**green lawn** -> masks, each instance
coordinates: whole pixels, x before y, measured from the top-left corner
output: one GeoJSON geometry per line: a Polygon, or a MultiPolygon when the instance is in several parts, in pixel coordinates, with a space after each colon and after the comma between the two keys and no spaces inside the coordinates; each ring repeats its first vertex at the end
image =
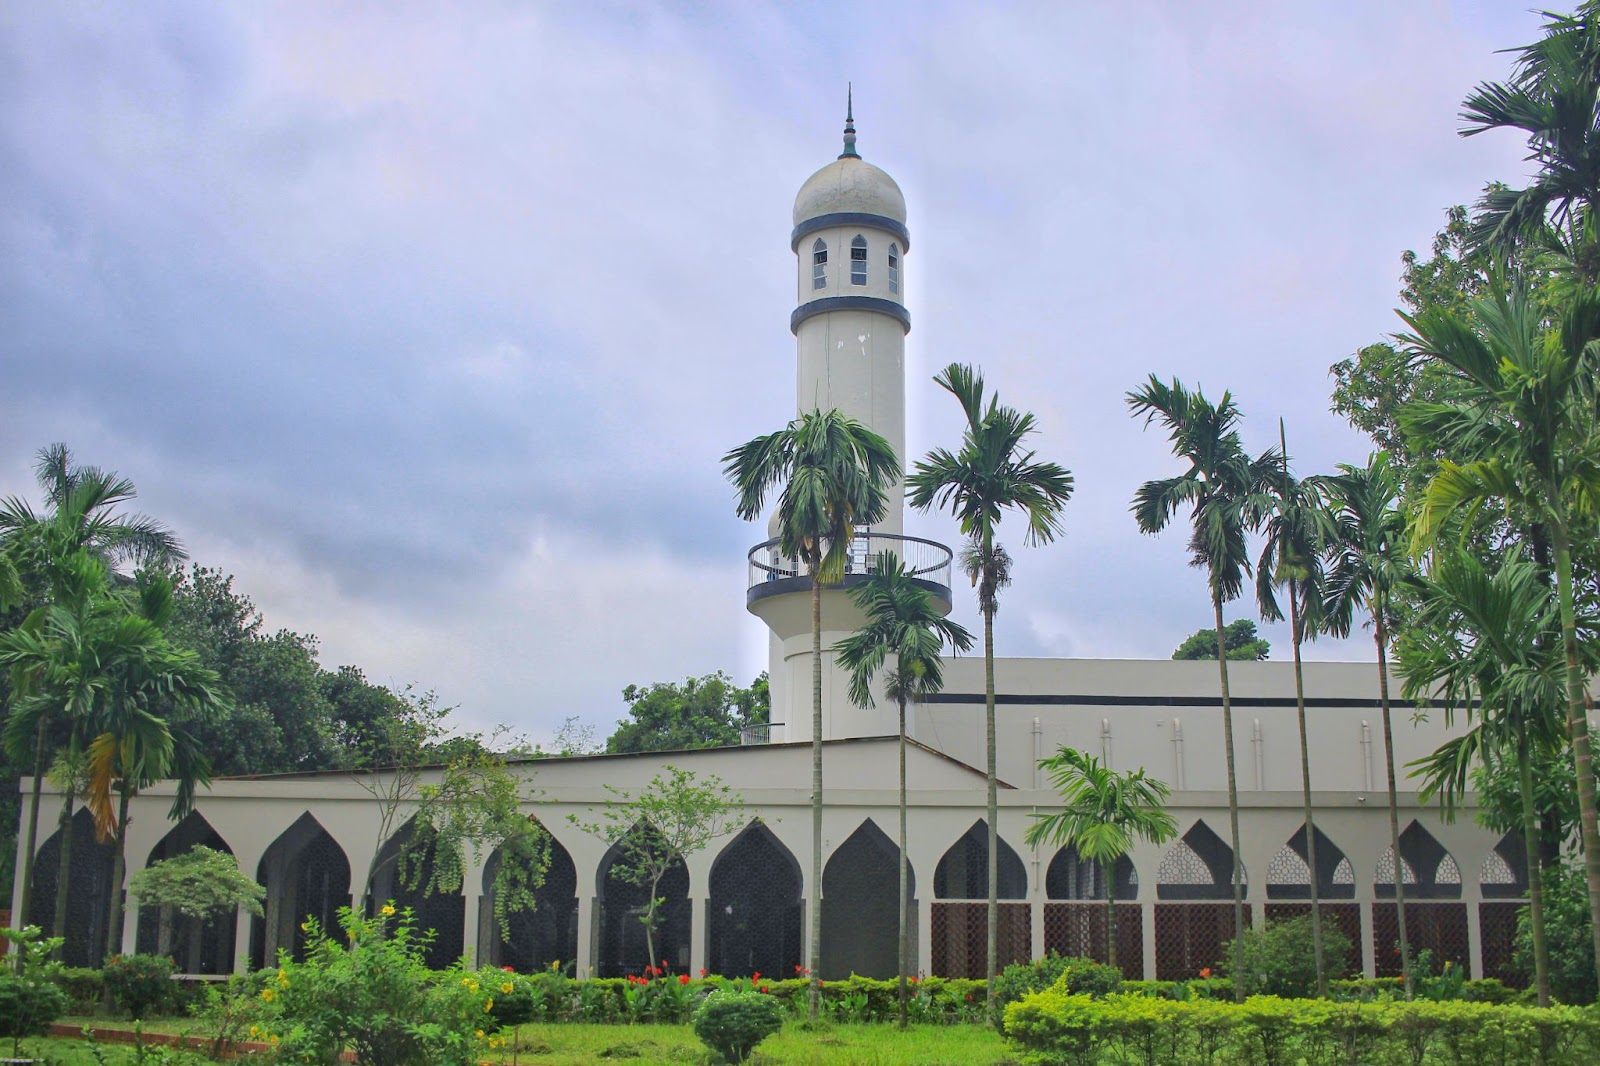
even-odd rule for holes
{"type": "MultiPolygon", "coordinates": [[[[798,1022],[789,1022],[782,1032],[763,1043],[753,1059],[754,1066],[1013,1066],[1017,1059],[994,1030],[976,1026],[915,1026],[902,1034],[891,1025],[839,1025],[821,1031],[808,1031],[798,1022]]],[[[503,1051],[500,1061],[528,1066],[611,1066],[628,1063],[680,1063],[689,1066],[711,1066],[715,1061],[688,1026],[555,1024],[522,1026],[518,1031],[517,1052],[503,1051]]],[[[94,1061],[78,1039],[24,1042],[24,1047],[65,1066],[92,1066],[94,1061]]],[[[176,1032],[193,1026],[182,1019],[164,1019],[144,1025],[146,1030],[176,1032]]],[[[132,1061],[132,1053],[122,1046],[104,1045],[110,1063],[121,1066],[132,1061]]],[[[100,1025],[118,1025],[101,1019],[100,1025]]]]}

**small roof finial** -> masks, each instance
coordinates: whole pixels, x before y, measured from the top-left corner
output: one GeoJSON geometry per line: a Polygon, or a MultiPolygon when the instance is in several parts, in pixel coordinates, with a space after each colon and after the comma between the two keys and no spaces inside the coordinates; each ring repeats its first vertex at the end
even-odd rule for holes
{"type": "Polygon", "coordinates": [[[856,134],[853,117],[853,83],[847,83],[847,114],[843,138],[844,149],[839,158],[860,158],[856,148],[856,134]]]}

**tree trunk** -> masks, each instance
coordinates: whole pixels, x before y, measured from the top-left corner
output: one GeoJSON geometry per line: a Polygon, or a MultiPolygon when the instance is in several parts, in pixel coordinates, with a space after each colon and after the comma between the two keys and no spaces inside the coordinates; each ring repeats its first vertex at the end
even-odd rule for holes
{"type": "Polygon", "coordinates": [[[1518,729],[1519,786],[1529,893],[1530,921],[1534,955],[1535,981],[1539,1007],[1549,1006],[1548,951],[1544,918],[1543,874],[1538,861],[1537,827],[1533,783],[1533,772],[1526,729],[1518,729]]]}
{"type": "Polygon", "coordinates": [[[158,934],[156,954],[166,956],[171,956],[174,924],[173,909],[170,904],[159,907],[158,934]]]}
{"type": "Polygon", "coordinates": [[[650,895],[642,920],[645,929],[646,941],[646,967],[653,967],[656,963],[656,951],[654,945],[654,933],[657,914],[657,908],[659,877],[651,879],[650,895]]]}
{"type": "Polygon", "coordinates": [[[898,1025],[901,1030],[906,1030],[908,1022],[909,918],[908,895],[908,857],[906,734],[906,700],[902,697],[899,701],[899,739],[898,750],[899,772],[899,850],[898,862],[899,898],[898,975],[898,1025]]]}
{"type": "Polygon", "coordinates": [[[822,665],[821,661],[822,591],[818,568],[814,565],[812,591],[813,659],[812,678],[813,683],[812,794],[812,838],[813,848],[809,967],[808,1014],[814,1021],[820,1014],[820,958],[823,856],[822,665]]]}
{"type": "Polygon", "coordinates": [[[1384,619],[1385,605],[1381,597],[1372,606],[1375,639],[1377,647],[1380,703],[1382,719],[1388,795],[1389,816],[1394,866],[1393,872],[1397,925],[1405,998],[1410,1001],[1415,995],[1406,917],[1398,808],[1396,775],[1387,669],[1387,637],[1384,619]]]}
{"type": "Polygon", "coordinates": [[[1116,952],[1115,875],[1115,859],[1103,873],[1107,906],[1107,964],[1113,967],[1117,967],[1116,952]]]}
{"type": "Polygon", "coordinates": [[[1556,557],[1559,607],[1566,666],[1568,697],[1568,728],[1576,772],[1580,814],[1580,832],[1584,860],[1597,972],[1600,977],[1600,827],[1597,823],[1595,779],[1585,702],[1584,682],[1578,658],[1573,587],[1573,568],[1568,531],[1563,523],[1552,523],[1551,533],[1556,557]]]}
{"type": "Polygon", "coordinates": [[[1233,995],[1236,1002],[1243,1002],[1247,977],[1244,964],[1244,933],[1243,876],[1239,814],[1230,690],[1227,666],[1226,641],[1220,593],[1213,587],[1212,595],[1217,632],[1220,687],[1223,710],[1227,788],[1230,822],[1230,843],[1233,861],[1232,881],[1235,927],[1233,975],[1233,995]]]}
{"type": "Polygon", "coordinates": [[[106,957],[121,953],[125,916],[123,885],[126,875],[125,847],[131,792],[123,788],[120,795],[118,817],[114,835],[114,849],[111,880],[106,957]]]}
{"type": "Polygon", "coordinates": [[[16,917],[16,926],[20,928],[31,921],[30,907],[33,887],[33,870],[37,841],[38,820],[45,760],[48,718],[41,716],[36,737],[28,826],[22,871],[22,884],[19,909],[16,917]]]}
{"type": "Polygon", "coordinates": [[[1291,577],[1288,584],[1302,779],[1307,861],[1310,874],[1310,896],[1315,968],[1318,998],[1328,997],[1328,980],[1325,957],[1320,899],[1319,869],[1316,854],[1316,835],[1313,814],[1306,706],[1303,681],[1302,646],[1304,634],[1298,598],[1299,589],[1297,580],[1291,577]]]}
{"type": "MultiPolygon", "coordinates": [[[[72,824],[74,796],[70,787],[64,803],[60,824],[61,845],[59,854],[58,873],[55,896],[55,907],[51,936],[63,938],[67,937],[66,914],[69,897],[69,883],[73,850],[72,824]]],[[[65,947],[64,943],[53,954],[58,961],[63,955],[65,947]]]]}
{"type": "Polygon", "coordinates": [[[993,606],[984,609],[986,767],[987,790],[987,896],[986,1006],[988,1016],[993,1020],[995,1013],[995,979],[998,968],[998,844],[997,821],[998,812],[997,787],[995,670],[993,648],[993,606]]]}

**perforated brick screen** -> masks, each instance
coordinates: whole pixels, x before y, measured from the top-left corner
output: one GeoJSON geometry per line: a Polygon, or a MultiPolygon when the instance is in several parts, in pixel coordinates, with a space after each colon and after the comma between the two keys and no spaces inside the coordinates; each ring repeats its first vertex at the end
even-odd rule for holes
{"type": "MultiPolygon", "coordinates": [[[[1343,976],[1357,977],[1362,974],[1362,948],[1363,940],[1359,905],[1352,903],[1335,903],[1321,902],[1319,908],[1324,922],[1337,928],[1349,940],[1350,948],[1344,961],[1343,976]]],[[[1301,903],[1268,903],[1265,908],[1267,923],[1311,915],[1311,906],[1309,902],[1301,903]]]]}
{"type": "MultiPolygon", "coordinates": [[[[1202,969],[1214,967],[1222,955],[1222,943],[1233,938],[1235,931],[1233,903],[1171,903],[1155,903],[1156,949],[1156,980],[1182,980],[1196,977],[1202,969]]],[[[1248,904],[1243,911],[1244,927],[1249,928],[1253,918],[1248,904]]]]}
{"type": "Polygon", "coordinates": [[[1511,987],[1524,988],[1529,984],[1529,975],[1514,965],[1515,935],[1518,915],[1525,905],[1523,901],[1497,901],[1479,903],[1481,943],[1483,958],[1483,976],[1497,978],[1511,987]]]}
{"type": "MultiPolygon", "coordinates": [[[[1408,936],[1413,956],[1424,949],[1432,952],[1434,972],[1438,971],[1446,960],[1464,968],[1468,962],[1467,904],[1456,902],[1407,901],[1406,905],[1408,936]]],[[[1377,976],[1402,976],[1402,967],[1398,944],[1397,913],[1396,904],[1379,902],[1373,905],[1373,938],[1377,976]]]]}
{"type": "MultiPolygon", "coordinates": [[[[987,903],[947,903],[941,902],[932,904],[930,967],[936,976],[980,979],[985,977],[987,945],[987,903]]],[[[1001,969],[1014,962],[1027,961],[1031,954],[1031,908],[1027,903],[1001,903],[999,907],[998,950],[998,965],[1001,969]]]]}
{"type": "MultiPolygon", "coordinates": [[[[1108,915],[1105,903],[1075,902],[1051,902],[1044,905],[1044,950],[1066,956],[1088,957],[1100,962],[1108,962],[1106,927],[1108,915]]],[[[1143,979],[1143,931],[1139,903],[1124,903],[1116,905],[1116,964],[1127,979],[1143,979]]]]}

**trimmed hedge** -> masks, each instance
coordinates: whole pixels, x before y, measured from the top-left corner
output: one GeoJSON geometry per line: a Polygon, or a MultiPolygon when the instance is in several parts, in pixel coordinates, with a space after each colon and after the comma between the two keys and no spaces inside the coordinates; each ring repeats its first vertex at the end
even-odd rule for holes
{"type": "Polygon", "coordinates": [[[1600,1060],[1600,1008],[1555,1007],[1544,1009],[1470,1002],[1390,1001],[1340,1003],[1252,996],[1242,1004],[1204,999],[1177,1001],[1142,995],[1114,994],[1101,999],[1065,993],[1057,987],[1027,997],[1006,1009],[1005,1034],[1045,1062],[1065,1066],[1097,1066],[1104,1061],[1152,1066],[1212,1066],[1249,1062],[1265,1066],[1471,1066],[1588,1066],[1600,1060]]]}

